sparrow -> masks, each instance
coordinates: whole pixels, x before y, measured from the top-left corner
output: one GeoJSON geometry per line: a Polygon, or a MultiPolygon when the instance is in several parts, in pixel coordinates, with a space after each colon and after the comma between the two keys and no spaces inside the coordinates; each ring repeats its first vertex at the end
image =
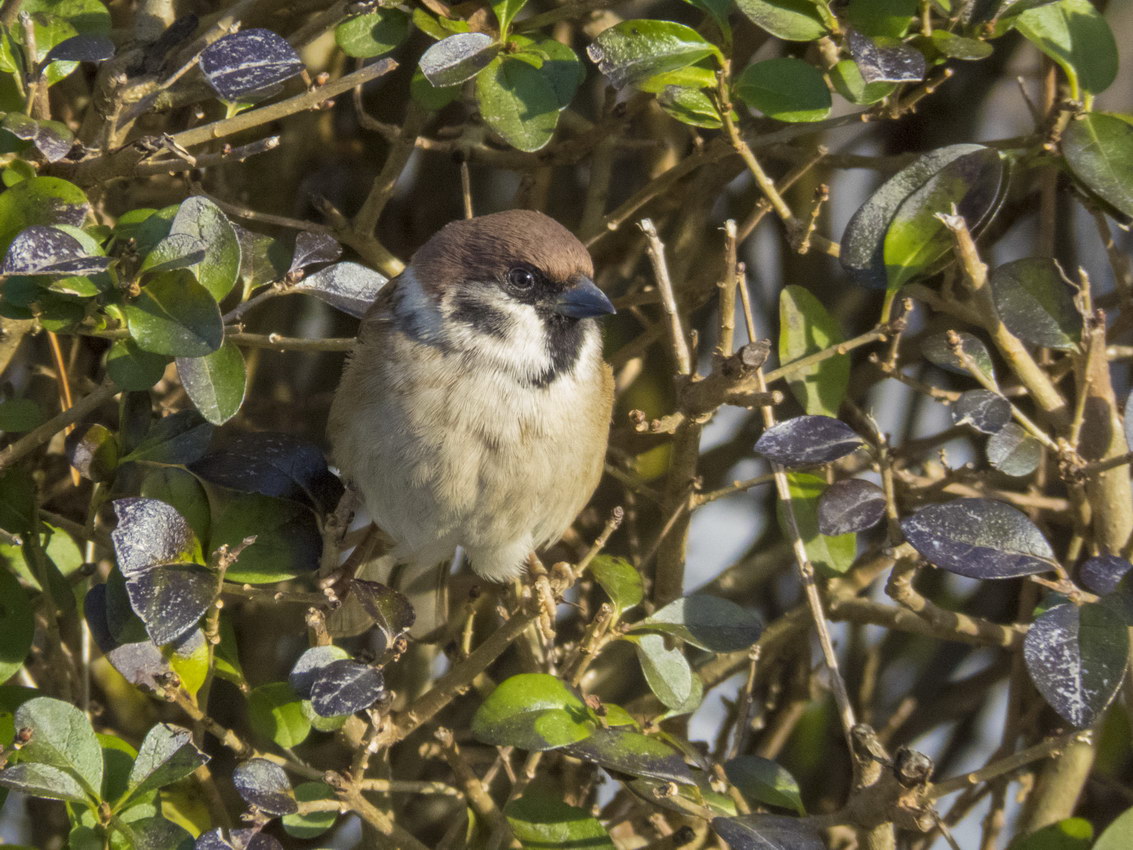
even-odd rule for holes
{"type": "Polygon", "coordinates": [[[497,583],[518,578],[532,552],[558,541],[593,494],[603,470],[613,402],[613,374],[603,358],[598,317],[616,310],[593,280],[593,263],[585,247],[564,227],[538,211],[514,210],[448,223],[415,253],[406,269],[384,287],[362,319],[357,343],[349,356],[330,412],[329,431],[333,457],[345,479],[359,494],[371,518],[391,542],[395,561],[424,571],[450,559],[459,545],[477,575],[497,583]]]}

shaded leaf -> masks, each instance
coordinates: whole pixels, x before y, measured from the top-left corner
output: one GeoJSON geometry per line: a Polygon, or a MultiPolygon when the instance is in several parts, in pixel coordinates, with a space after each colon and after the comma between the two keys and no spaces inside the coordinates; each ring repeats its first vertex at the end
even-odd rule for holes
{"type": "Polygon", "coordinates": [[[490,4],[496,16],[498,22],[501,35],[508,33],[512,22],[517,14],[523,7],[526,3],[526,0],[491,0],[490,4]]]}
{"type": "Polygon", "coordinates": [[[1015,28],[1044,53],[1060,65],[1071,81],[1072,97],[1078,97],[1078,87],[1095,94],[1105,90],[1115,80],[1118,69],[1118,53],[1114,36],[1105,19],[1089,0],[1059,0],[1059,2],[1026,10],[1016,21],[1015,28]]]}
{"type": "Polygon", "coordinates": [[[49,764],[33,762],[23,762],[6,767],[0,771],[0,787],[11,789],[30,796],[88,804],[91,798],[72,774],[49,764]]]}
{"type": "Polygon", "coordinates": [[[825,846],[818,833],[805,822],[794,818],[763,814],[752,814],[732,818],[718,817],[712,820],[712,828],[728,845],[732,850],[822,850],[825,846]]]}
{"type": "Polygon", "coordinates": [[[32,225],[51,225],[64,224],[81,227],[90,213],[90,206],[84,193],[80,188],[60,178],[52,177],[34,177],[22,181],[0,193],[0,250],[6,250],[18,232],[32,225]]]}
{"type": "Polygon", "coordinates": [[[683,68],[709,56],[715,56],[722,61],[722,54],[718,48],[690,27],[675,22],[655,20],[627,20],[602,31],[587,48],[587,54],[615,89],[637,85],[651,77],[683,68]]]}
{"type": "Polygon", "coordinates": [[[773,761],[755,755],[744,755],[729,760],[724,766],[728,779],[753,802],[793,809],[801,816],[806,815],[797,782],[789,772],[773,761]]]}
{"type": "Polygon", "coordinates": [[[570,47],[551,38],[542,37],[536,40],[519,35],[511,35],[508,42],[522,48],[509,54],[539,69],[549,82],[555,94],[560,111],[570,104],[579,86],[585,77],[586,70],[578,56],[570,47]]]}
{"type": "Polygon", "coordinates": [[[232,778],[237,791],[245,801],[270,815],[285,815],[295,813],[298,809],[294,794],[283,768],[273,762],[260,758],[252,758],[237,765],[233,772],[232,778]]]}
{"type": "Polygon", "coordinates": [[[861,438],[843,422],[827,416],[808,415],[785,420],[765,430],[754,446],[755,451],[772,461],[790,468],[829,463],[853,452],[863,444],[861,438]]]}
{"type": "MultiPolygon", "coordinates": [[[[221,209],[209,199],[202,196],[191,196],[181,204],[172,222],[169,235],[185,234],[195,238],[204,246],[205,254],[194,269],[198,282],[219,302],[227,295],[238,279],[241,257],[240,243],[233,227],[221,209]]],[[[253,31],[243,31],[234,35],[243,35],[253,31]]]]}
{"type": "Polygon", "coordinates": [[[692,774],[679,752],[658,738],[623,729],[605,729],[595,728],[590,736],[561,748],[567,754],[599,765],[615,772],[672,781],[683,784],[696,784],[692,774]]]}
{"type": "Polygon", "coordinates": [[[133,339],[114,340],[107,354],[106,364],[107,374],[119,388],[129,391],[147,390],[161,380],[169,360],[166,356],[149,352],[141,349],[133,339]]]}
{"type": "Polygon", "coordinates": [[[1129,835],[1133,834],[1133,808],[1129,808],[1117,817],[1103,832],[1092,850],[1122,850],[1128,842],[1129,835]]]}
{"type": "MultiPolygon", "coordinates": [[[[949,331],[925,337],[921,342],[922,354],[932,363],[951,372],[965,375],[969,374],[968,368],[954,351],[949,341],[949,331]]],[[[983,374],[994,381],[995,373],[991,356],[987,348],[980,339],[966,332],[959,332],[960,345],[962,350],[983,374]]]]}
{"type": "Polygon", "coordinates": [[[473,77],[486,67],[494,59],[500,48],[487,34],[476,32],[467,32],[449,36],[429,47],[421,57],[419,66],[425,78],[435,87],[445,87],[457,85],[473,77]]]}
{"type": "Polygon", "coordinates": [[[994,52],[993,46],[985,41],[971,38],[967,38],[945,30],[934,30],[931,35],[931,44],[941,55],[965,61],[978,61],[991,56],[994,52]]]}
{"type": "Polygon", "coordinates": [[[216,425],[224,424],[238,412],[243,402],[246,382],[245,363],[239,348],[233,342],[225,342],[219,349],[202,357],[178,357],[176,361],[179,377],[190,399],[206,420],[216,425]]]}
{"type": "MultiPolygon", "coordinates": [[[[287,834],[298,839],[311,839],[323,834],[335,824],[339,815],[337,810],[316,810],[303,813],[298,813],[282,816],[282,827],[287,834]]],[[[306,782],[295,786],[294,793],[298,802],[302,803],[320,800],[335,800],[338,796],[329,786],[321,782],[306,782]]]]}
{"type": "Polygon", "coordinates": [[[201,457],[207,449],[213,435],[214,427],[206,421],[195,410],[183,410],[154,421],[140,443],[122,459],[123,463],[133,461],[146,461],[168,464],[188,464],[201,457]]]}
{"type": "Polygon", "coordinates": [[[311,702],[315,713],[323,717],[333,717],[350,714],[367,709],[386,694],[382,672],[373,666],[347,659],[332,662],[317,672],[311,688],[311,702]]]}
{"type": "Polygon", "coordinates": [[[633,626],[633,631],[645,630],[666,632],[703,649],[718,652],[730,652],[745,649],[757,641],[762,631],[762,624],[754,612],[726,599],[705,595],[693,595],[675,600],[633,626]]]}
{"type": "Polygon", "coordinates": [[[882,82],[869,83],[865,80],[857,63],[850,59],[845,59],[836,63],[828,72],[835,90],[845,98],[856,105],[869,105],[881,101],[896,90],[898,84],[882,82]]]}
{"type": "Polygon", "coordinates": [[[1079,607],[1072,604],[1062,604],[1048,610],[1037,618],[1024,638],[1023,653],[1028,671],[1036,687],[1050,705],[1069,723],[1079,728],[1093,726],[1117,693],[1125,668],[1129,650],[1126,624],[1115,611],[1103,604],[1091,603],[1079,607]]]}
{"type": "Polygon", "coordinates": [[[528,787],[522,796],[508,802],[503,811],[514,835],[527,848],[548,848],[552,847],[575,848],[582,850],[614,850],[615,846],[599,821],[586,810],[567,804],[559,797],[536,787],[528,787]]]}
{"type": "Polygon", "coordinates": [[[24,664],[33,641],[35,632],[34,612],[27,595],[17,578],[5,569],[0,569],[0,682],[6,681],[16,674],[24,664]]]}
{"type": "Polygon", "coordinates": [[[1124,215],[1133,217],[1133,126],[1116,116],[1102,113],[1090,112],[1071,122],[1062,135],[1061,149],[1072,172],[1088,189],[1124,215]]]}
{"type": "Polygon", "coordinates": [[[97,34],[81,34],[61,41],[52,47],[46,57],[46,61],[69,61],[98,63],[113,57],[116,50],[114,42],[107,35],[97,34]]]}
{"type": "Polygon", "coordinates": [[[296,291],[306,292],[357,319],[362,317],[388,279],[379,273],[360,264],[351,262],[341,262],[319,270],[305,277],[292,288],[296,291]]]}
{"type": "Polygon", "coordinates": [[[1038,467],[1043,455],[1043,446],[1023,428],[1012,421],[990,437],[986,449],[988,460],[992,467],[1009,476],[1020,477],[1028,475],[1038,467]]]}
{"type": "Polygon", "coordinates": [[[372,619],[380,633],[371,637],[380,637],[380,641],[374,641],[373,652],[381,654],[391,647],[398,637],[406,633],[412,626],[416,619],[416,614],[408,599],[401,593],[380,583],[355,578],[350,584],[350,592],[356,596],[361,606],[372,619]]]}
{"type": "Polygon", "coordinates": [[[233,101],[261,94],[288,79],[301,73],[304,68],[302,60],[286,40],[268,29],[252,28],[221,37],[202,51],[199,60],[200,67],[209,83],[223,99],[233,101]]]}
{"type": "Polygon", "coordinates": [[[549,78],[538,69],[517,57],[501,56],[493,60],[476,78],[476,93],[481,112],[487,125],[513,147],[525,151],[539,150],[551,140],[558,121],[559,99],[549,78]]]}
{"type": "Polygon", "coordinates": [[[969,425],[981,433],[994,434],[1006,425],[1012,418],[1010,403],[1003,396],[985,389],[964,391],[951,407],[952,422],[957,425],[969,425]]]}
{"type": "MultiPolygon", "coordinates": [[[[27,740],[21,750],[21,760],[57,768],[76,780],[90,798],[99,799],[104,767],[102,752],[91,724],[85,713],[71,704],[49,697],[36,697],[21,704],[14,713],[14,727],[18,730],[27,730],[27,740]]],[[[8,775],[6,770],[0,776],[8,775]]]]}
{"type": "Polygon", "coordinates": [[[36,120],[20,113],[10,112],[4,118],[0,126],[18,138],[32,143],[48,162],[56,162],[68,156],[75,145],[75,135],[64,123],[48,120],[36,120]]]}
{"type": "Polygon", "coordinates": [[[94,481],[107,481],[111,479],[118,463],[119,453],[117,441],[114,434],[104,426],[96,423],[78,426],[66,436],[64,446],[69,463],[85,478],[94,481]]]}
{"type": "Polygon", "coordinates": [[[886,500],[884,491],[876,485],[863,479],[846,479],[830,485],[819,498],[817,505],[818,530],[824,535],[833,536],[864,531],[875,526],[884,519],[886,511],[886,500]]]}
{"type": "Polygon", "coordinates": [[[741,12],[753,22],[776,37],[790,41],[811,41],[819,39],[828,32],[812,0],[737,0],[737,5],[741,12]]]}
{"type": "Polygon", "coordinates": [[[586,738],[595,731],[595,725],[589,718],[582,700],[561,680],[551,675],[535,673],[512,676],[498,685],[476,711],[471,721],[471,731],[479,741],[498,746],[515,746],[525,750],[538,751],[559,748],[586,738]]]}
{"type": "Polygon", "coordinates": [[[319,673],[332,663],[349,658],[349,654],[340,647],[332,645],[311,647],[305,651],[297,661],[288,677],[288,684],[301,699],[309,699],[313,685],[319,673]]]}
{"type": "Polygon", "coordinates": [[[687,702],[693,688],[692,682],[693,674],[688,662],[678,648],[666,646],[666,640],[662,635],[650,634],[635,634],[629,636],[633,643],[647,683],[652,691],[663,704],[670,708],[678,708],[687,702]]]}
{"type": "Polygon", "coordinates": [[[16,398],[0,402],[0,432],[13,432],[17,433],[32,430],[46,420],[40,405],[31,399],[16,398]]]}
{"type": "Polygon", "coordinates": [[[1081,818],[1065,818],[1026,835],[1018,837],[1010,843],[1009,850],[1089,850],[1093,836],[1093,828],[1089,822],[1081,818]]]}
{"type": "Polygon", "coordinates": [[[722,120],[714,103],[710,97],[699,89],[685,86],[670,85],[663,88],[658,94],[658,104],[665,112],[678,121],[693,126],[714,129],[722,127],[722,120]]]}
{"type": "MultiPolygon", "coordinates": [[[[1060,268],[1054,260],[1042,256],[1022,259],[999,266],[991,274],[989,279],[998,315],[1010,331],[1024,341],[1040,346],[1071,351],[1076,349],[1081,329],[1082,319],[1075,305],[1073,292],[1065,282],[1060,268]]],[[[1133,143],[1133,127],[1129,140],[1133,143]]]]}
{"type": "Polygon", "coordinates": [[[1105,595],[1116,591],[1123,578],[1133,570],[1133,565],[1126,559],[1112,555],[1101,555],[1092,557],[1083,562],[1079,568],[1079,582],[1090,592],[1100,595],[1105,595]]]}
{"type": "Polygon", "coordinates": [[[780,57],[750,64],[738,77],[735,84],[737,94],[747,104],[773,119],[788,122],[810,122],[822,120],[829,115],[832,104],[830,92],[820,72],[804,60],[791,57],[780,57]]]}
{"type": "Polygon", "coordinates": [[[917,0],[850,0],[846,13],[847,22],[856,30],[868,36],[874,37],[901,38],[906,34],[913,22],[918,6],[917,0]]]}
{"type": "MultiPolygon", "coordinates": [[[[796,360],[825,349],[843,341],[843,336],[838,325],[815,296],[803,287],[788,284],[780,293],[779,306],[780,332],[778,347],[780,363],[785,366],[796,360]]],[[[836,416],[849,384],[850,358],[836,355],[792,374],[787,384],[806,413],[836,416]]]]}
{"type": "Polygon", "coordinates": [[[870,38],[852,29],[847,32],[846,42],[852,57],[856,63],[863,79],[867,83],[895,83],[918,82],[924,78],[927,68],[925,59],[922,53],[909,45],[898,43],[887,46],[882,46],[870,38]]]}
{"type": "Polygon", "coordinates": [[[984,579],[1010,578],[1047,572],[1055,568],[1054,554],[1044,536],[1025,514],[1007,504],[989,499],[969,498],[929,506],[902,520],[901,527],[909,543],[924,557],[937,566],[960,575],[984,579]]]}
{"type": "Polygon", "coordinates": [[[155,273],[183,268],[190,268],[199,264],[206,257],[206,245],[199,237],[190,233],[183,232],[179,233],[171,233],[155,245],[145,256],[139,269],[139,273],[155,273]]]}
{"type": "Polygon", "coordinates": [[[288,271],[293,272],[314,264],[334,262],[342,253],[342,245],[332,237],[327,234],[308,231],[300,231],[296,237],[294,250],[288,271]]]}
{"type": "Polygon", "coordinates": [[[210,551],[222,545],[236,547],[249,537],[255,538],[252,544],[243,549],[238,560],[227,569],[226,578],[235,582],[259,584],[276,582],[295,577],[317,568],[322,547],[322,541],[314,513],[303,505],[252,493],[241,493],[222,487],[208,486],[212,515],[210,551]]]}
{"type": "Polygon", "coordinates": [[[347,56],[366,58],[381,56],[393,50],[409,36],[409,16],[397,9],[383,9],[349,18],[339,24],[335,29],[335,41],[347,56]]]}

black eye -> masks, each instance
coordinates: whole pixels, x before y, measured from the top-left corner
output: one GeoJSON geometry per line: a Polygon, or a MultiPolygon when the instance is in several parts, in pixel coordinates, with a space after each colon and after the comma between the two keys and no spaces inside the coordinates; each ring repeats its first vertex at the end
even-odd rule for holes
{"type": "Polygon", "coordinates": [[[510,285],[519,290],[527,290],[533,288],[536,283],[536,276],[531,270],[521,267],[511,269],[508,273],[508,281],[510,285]]]}

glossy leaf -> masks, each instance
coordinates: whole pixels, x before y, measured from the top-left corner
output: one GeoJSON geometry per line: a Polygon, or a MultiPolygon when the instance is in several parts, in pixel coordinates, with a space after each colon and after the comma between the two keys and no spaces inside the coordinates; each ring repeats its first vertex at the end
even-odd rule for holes
{"type": "Polygon", "coordinates": [[[190,526],[172,507],[156,500],[139,498],[122,498],[113,502],[118,523],[111,535],[118,566],[126,576],[160,564],[202,562],[203,556],[201,546],[190,526]]]}
{"type": "Polygon", "coordinates": [[[81,34],[59,42],[51,48],[46,57],[46,61],[69,61],[98,63],[111,58],[115,55],[116,48],[112,39],[105,35],[95,34],[81,34]]]}
{"type": "Polygon", "coordinates": [[[863,479],[846,479],[830,485],[819,498],[817,505],[818,528],[822,535],[832,536],[861,532],[873,527],[884,519],[886,512],[886,500],[884,491],[876,485],[863,479]]]}
{"type": "Polygon", "coordinates": [[[731,759],[724,766],[728,779],[749,799],[758,803],[793,809],[801,816],[806,815],[797,782],[789,772],[773,761],[753,755],[746,755],[731,759]]]}
{"type": "MultiPolygon", "coordinates": [[[[809,473],[788,470],[787,476],[796,528],[806,550],[808,559],[820,570],[829,576],[839,575],[846,572],[853,563],[857,550],[856,534],[824,535],[819,529],[818,509],[819,499],[828,487],[825,480],[809,473]]],[[[789,532],[786,513],[782,505],[777,505],[778,523],[786,536],[789,532]]]]}
{"type": "Polygon", "coordinates": [[[69,703],[49,697],[36,697],[21,704],[14,714],[14,725],[17,730],[28,730],[28,740],[21,749],[21,761],[37,763],[59,769],[77,781],[91,798],[98,799],[102,783],[104,766],[102,752],[90,722],[85,713],[69,703]]]}
{"type": "Polygon", "coordinates": [[[927,506],[901,522],[902,529],[909,543],[926,559],[945,570],[973,578],[990,579],[1012,578],[1046,572],[1055,568],[1054,554],[1044,536],[1025,514],[1007,504],[989,499],[969,498],[927,506]]]}
{"type": "Polygon", "coordinates": [[[190,399],[206,420],[216,425],[224,424],[238,412],[243,402],[246,383],[245,363],[240,349],[233,342],[225,342],[219,349],[202,357],[180,357],[176,359],[178,373],[182,384],[190,399]]]}
{"type": "Polygon", "coordinates": [[[750,64],[738,77],[735,84],[737,94],[748,105],[758,110],[768,117],[785,122],[810,122],[822,120],[829,115],[832,104],[831,95],[820,72],[804,60],[791,57],[779,57],[750,64]]]}
{"type": "Polygon", "coordinates": [[[846,41],[850,52],[857,65],[865,83],[903,83],[918,82],[924,78],[927,68],[925,59],[922,53],[912,46],[900,43],[884,46],[855,30],[848,30],[846,41]]]}
{"type": "Polygon", "coordinates": [[[202,752],[193,744],[191,733],[186,729],[165,724],[158,724],[150,729],[140,746],[128,779],[130,795],[135,798],[184,778],[209,761],[209,757],[202,752]]]}
{"type": "Polygon", "coordinates": [[[6,681],[16,674],[24,664],[33,641],[35,632],[35,622],[33,609],[29,602],[27,594],[16,578],[7,570],[0,567],[0,682],[6,681]]]}
{"type": "Polygon", "coordinates": [[[1079,581],[1083,587],[1093,593],[1100,595],[1105,595],[1116,591],[1123,578],[1133,570],[1133,563],[1123,558],[1112,555],[1099,555],[1087,559],[1079,568],[1079,581]]]}
{"type": "Polygon", "coordinates": [[[315,713],[323,717],[332,717],[350,714],[367,709],[386,694],[384,679],[380,670],[373,666],[346,659],[332,662],[318,671],[312,684],[310,700],[315,713]]]}
{"type": "MultiPolygon", "coordinates": [[[[316,810],[308,812],[284,815],[281,822],[285,832],[295,838],[308,840],[318,837],[334,826],[339,814],[336,810],[316,810]]],[[[294,787],[295,798],[300,804],[320,800],[336,800],[338,795],[324,782],[305,782],[294,787]]]]}
{"type": "Polygon", "coordinates": [[[476,32],[454,34],[430,46],[421,57],[419,66],[426,79],[435,87],[445,87],[457,85],[475,76],[491,62],[499,51],[499,47],[487,34],[476,32]]]}
{"type": "Polygon", "coordinates": [[[33,119],[19,113],[10,112],[4,118],[0,126],[20,139],[31,142],[49,163],[56,162],[68,156],[75,144],[75,135],[66,125],[56,121],[33,119]]]}
{"type": "Polygon", "coordinates": [[[737,0],[737,5],[741,12],[750,20],[766,31],[779,38],[790,41],[815,41],[828,33],[813,0],[737,0]]]}
{"type": "Polygon", "coordinates": [[[110,258],[103,256],[91,256],[75,237],[55,227],[33,225],[21,231],[12,241],[0,267],[0,274],[11,275],[49,275],[53,276],[88,275],[104,271],[110,265],[110,258]]]}
{"type": "Polygon", "coordinates": [[[303,62],[287,41],[272,31],[260,28],[243,30],[221,37],[204,49],[199,58],[200,67],[209,83],[222,99],[233,101],[262,94],[304,70],[303,62]]]}
{"type": "Polygon", "coordinates": [[[1047,702],[1069,723],[1079,728],[1086,728],[1096,723],[1119,689],[1129,653],[1126,624],[1116,612],[1104,604],[1091,603],[1081,606],[1063,604],[1049,609],[1037,618],[1026,635],[1023,645],[1024,660],[1032,680],[1047,702]]]}
{"type": "Polygon", "coordinates": [[[300,231],[296,236],[294,250],[288,271],[293,272],[307,267],[314,264],[325,263],[330,263],[338,259],[342,253],[342,245],[328,234],[309,231],[300,231]]]}
{"type": "Polygon", "coordinates": [[[652,77],[691,65],[709,56],[723,58],[719,49],[690,27],[668,20],[626,20],[601,32],[587,48],[587,54],[615,89],[637,85],[652,77]]]}
{"type": "MultiPolygon", "coordinates": [[[[968,375],[970,370],[955,352],[949,342],[948,331],[926,337],[921,342],[922,354],[932,363],[954,373],[968,375]]],[[[980,339],[966,332],[958,332],[961,350],[983,374],[994,381],[995,377],[994,365],[988,349],[980,339]]]]}
{"type": "MultiPolygon", "coordinates": [[[[843,341],[841,330],[822,304],[812,293],[800,286],[788,285],[781,292],[779,302],[780,333],[778,347],[780,363],[785,366],[801,358],[833,346],[843,341]]],[[[834,356],[793,373],[788,381],[789,388],[806,413],[836,416],[849,385],[850,361],[847,356],[834,356]]]]}
{"type": "Polygon", "coordinates": [[[536,67],[548,81],[555,94],[560,111],[569,105],[586,75],[586,70],[578,56],[570,47],[551,38],[532,39],[519,35],[511,35],[508,42],[520,48],[510,55],[536,67]]]}
{"type": "Polygon", "coordinates": [[[644,596],[643,582],[639,571],[626,560],[611,555],[599,554],[592,562],[589,569],[591,574],[610,598],[616,611],[620,613],[639,604],[644,596]]]}
{"type": "Polygon", "coordinates": [[[523,795],[507,803],[503,810],[513,834],[524,847],[537,848],[543,847],[582,848],[586,850],[614,850],[615,846],[599,821],[586,810],[567,804],[560,798],[537,787],[529,787],[523,795]]]}
{"type": "Polygon", "coordinates": [[[686,702],[691,694],[693,673],[688,662],[678,648],[667,646],[665,636],[645,633],[630,635],[647,683],[652,691],[663,704],[670,708],[680,707],[686,702]]]}
{"type": "Polygon", "coordinates": [[[645,630],[666,632],[703,649],[718,652],[730,652],[745,649],[757,641],[762,630],[762,624],[754,612],[726,599],[705,595],[693,595],[675,600],[633,626],[634,631],[645,630]]]}
{"type": "Polygon", "coordinates": [[[472,718],[471,729],[474,736],[482,742],[498,746],[513,746],[532,751],[555,749],[587,738],[594,730],[595,724],[589,720],[583,701],[559,679],[551,675],[535,673],[512,676],[498,685],[481,705],[472,718]]]}
{"type": "Polygon", "coordinates": [[[303,653],[293,667],[288,679],[288,684],[301,699],[308,699],[315,680],[319,673],[333,662],[349,658],[349,654],[340,647],[332,645],[324,645],[310,648],[303,653]]]}
{"type": "Polygon", "coordinates": [[[233,783],[241,797],[248,803],[270,815],[285,815],[295,813],[298,809],[294,794],[283,768],[273,762],[260,758],[252,758],[237,765],[232,774],[233,783]]]}
{"type": "Polygon", "coordinates": [[[254,688],[248,695],[248,717],[253,729],[260,735],[285,748],[293,748],[303,742],[310,735],[311,725],[303,711],[301,699],[287,682],[273,682],[254,688]]]}
{"type": "Polygon", "coordinates": [[[238,279],[241,256],[240,244],[233,226],[220,208],[210,200],[201,196],[192,196],[181,204],[172,223],[169,236],[184,234],[194,238],[204,246],[205,254],[194,269],[198,282],[219,302],[227,295],[238,279]]]}
{"type": "Polygon", "coordinates": [[[77,186],[57,177],[34,177],[22,181],[0,193],[0,249],[6,252],[15,235],[29,226],[66,224],[81,227],[90,213],[90,206],[83,191],[77,186]]]}
{"type": "Polygon", "coordinates": [[[416,619],[416,614],[409,600],[400,592],[380,583],[356,578],[351,582],[350,593],[356,597],[363,608],[373,621],[378,631],[376,635],[372,633],[371,639],[374,653],[381,653],[392,647],[397,638],[409,631],[416,619]]]}
{"type": "Polygon", "coordinates": [[[957,425],[968,425],[981,433],[994,434],[1004,427],[1012,418],[1010,403],[1003,396],[985,389],[964,391],[951,407],[952,422],[957,425]]]}
{"type": "MultiPolygon", "coordinates": [[[[1010,331],[1024,341],[1040,346],[1069,351],[1075,351],[1080,334],[1082,319],[1075,305],[1073,292],[1065,282],[1059,266],[1055,261],[1044,257],[1034,257],[1017,260],[997,267],[989,278],[998,315],[1010,331]]],[[[1133,127],[1129,140],[1133,143],[1133,127]]],[[[1133,169],[1129,175],[1133,181],[1133,169]]]]}
{"type": "Polygon", "coordinates": [[[790,468],[801,467],[830,463],[853,452],[863,444],[861,438],[843,422],[827,416],[808,415],[786,420],[766,429],[754,446],[754,450],[774,462],[790,468]]]}
{"type": "Polygon", "coordinates": [[[398,9],[390,8],[367,13],[348,18],[335,28],[335,41],[347,56],[366,58],[381,56],[393,50],[407,38],[409,33],[409,16],[398,9]]]}
{"type": "Polygon", "coordinates": [[[856,62],[851,59],[845,59],[836,63],[828,72],[832,83],[837,92],[852,103],[859,105],[869,105],[881,101],[896,90],[898,84],[881,82],[870,83],[866,82],[856,62]]]}
{"type": "Polygon", "coordinates": [[[870,37],[902,38],[913,24],[918,8],[918,0],[850,0],[846,12],[847,22],[856,30],[870,37]]]}
{"type": "Polygon", "coordinates": [[[596,728],[589,737],[562,748],[564,752],[577,758],[592,762],[615,772],[676,782],[682,784],[696,784],[692,774],[679,752],[658,738],[623,729],[611,729],[596,728]]]}
{"type": "Polygon", "coordinates": [[[388,280],[385,276],[361,264],[350,262],[341,262],[319,270],[305,277],[293,287],[294,291],[306,292],[355,318],[361,318],[388,280]]]}
{"type": "Polygon", "coordinates": [[[502,36],[510,31],[511,24],[517,14],[523,7],[526,3],[526,0],[491,0],[490,4],[496,16],[499,26],[499,30],[502,36]]]}
{"type": "Polygon", "coordinates": [[[212,295],[186,270],[177,270],[159,275],[144,287],[139,295],[123,307],[132,337],[139,347],[150,352],[177,357],[199,357],[219,349],[223,341],[223,325],[218,305],[212,295]]]}
{"type": "Polygon", "coordinates": [[[1043,446],[1023,428],[1012,421],[1005,425],[988,440],[986,449],[988,460],[992,467],[1008,476],[1019,477],[1028,475],[1038,467],[1043,455],[1043,446]]]}
{"type": "Polygon", "coordinates": [[[183,410],[154,421],[144,437],[132,451],[122,458],[123,463],[131,461],[146,461],[168,464],[188,464],[201,457],[207,449],[215,429],[194,410],[183,410]]]}
{"type": "Polygon", "coordinates": [[[509,144],[522,151],[535,151],[544,147],[551,139],[558,121],[559,105],[558,96],[548,76],[523,60],[508,56],[500,56],[493,60],[476,78],[476,93],[481,112],[487,125],[509,144]]]}
{"type": "Polygon", "coordinates": [[[1015,27],[1044,53],[1060,65],[1071,82],[1072,96],[1077,98],[1079,86],[1087,92],[1095,94],[1105,90],[1115,80],[1118,69],[1118,53],[1114,36],[1104,17],[1089,0],[1059,0],[1059,2],[1027,10],[1017,20],[1015,27]]]}
{"type": "Polygon", "coordinates": [[[722,119],[712,99],[700,89],[684,86],[669,85],[663,88],[658,94],[657,101],[662,110],[675,119],[688,125],[710,129],[716,129],[722,127],[722,119]]]}
{"type": "Polygon", "coordinates": [[[1088,189],[1124,215],[1133,217],[1133,126],[1116,116],[1103,113],[1090,112],[1071,122],[1063,133],[1061,149],[1072,172],[1088,189]]]}
{"type": "Polygon", "coordinates": [[[822,850],[826,846],[817,832],[802,821],[794,818],[763,814],[752,814],[732,818],[718,817],[712,820],[712,828],[727,844],[731,850],[810,850],[822,850]]]}

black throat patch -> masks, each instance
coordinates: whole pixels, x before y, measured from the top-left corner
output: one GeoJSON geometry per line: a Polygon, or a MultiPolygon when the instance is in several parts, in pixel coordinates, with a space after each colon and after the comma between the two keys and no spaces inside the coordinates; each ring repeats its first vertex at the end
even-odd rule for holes
{"type": "Polygon", "coordinates": [[[578,361],[585,339],[586,324],[592,320],[570,318],[555,312],[540,312],[546,332],[547,352],[551,361],[548,368],[531,380],[532,386],[545,387],[553,383],[560,375],[570,372],[578,361]]]}

